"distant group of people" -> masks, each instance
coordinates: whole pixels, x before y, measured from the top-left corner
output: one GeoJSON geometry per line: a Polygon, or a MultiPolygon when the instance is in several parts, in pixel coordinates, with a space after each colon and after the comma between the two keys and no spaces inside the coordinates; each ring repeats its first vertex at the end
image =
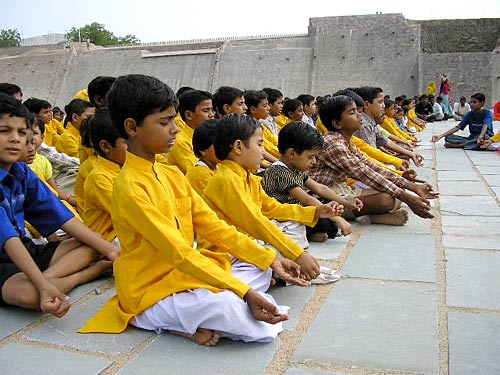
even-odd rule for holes
{"type": "MultiPolygon", "coordinates": [[[[373,224],[404,225],[408,220],[408,212],[400,206],[403,201],[419,217],[432,218],[430,201],[438,196],[429,183],[418,178],[410,162],[419,167],[425,160],[416,150],[419,140],[416,135],[435,118],[433,98],[421,96],[418,105],[413,98],[386,96],[381,88],[368,86],[347,89],[320,97],[304,94],[288,99],[276,88],[243,91],[226,85],[212,93],[183,86],[176,92],[155,77],[136,74],[117,77],[97,76],[64,107],[64,120],[58,119],[49,101],[32,97],[22,103],[22,88],[9,82],[0,86],[0,304],[43,310],[61,318],[72,306],[66,292],[113,269],[117,293],[79,332],[123,332],[128,325],[158,332],[168,331],[212,347],[222,337],[246,341],[272,342],[282,330],[281,321],[288,319],[287,310],[266,293],[271,285],[282,281],[306,287],[322,277],[328,281],[328,272],[307,250],[310,241],[327,241],[352,232],[351,221],[366,215],[373,224]]],[[[472,110],[464,115],[457,130],[469,126],[478,147],[487,149],[495,143],[482,94],[472,95],[472,110]]],[[[447,137],[447,143],[454,142],[451,130],[432,141],[447,137]]]]}

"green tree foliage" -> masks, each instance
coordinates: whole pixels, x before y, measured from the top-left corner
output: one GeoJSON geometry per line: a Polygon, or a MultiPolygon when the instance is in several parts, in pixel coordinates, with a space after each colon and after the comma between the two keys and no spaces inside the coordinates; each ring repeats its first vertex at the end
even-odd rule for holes
{"type": "Polygon", "coordinates": [[[110,31],[106,29],[104,25],[95,22],[80,28],[73,27],[66,35],[67,39],[74,42],[89,40],[92,43],[101,46],[127,44],[136,44],[141,41],[134,35],[127,35],[124,37],[117,37],[110,31]]]}
{"type": "Polygon", "coordinates": [[[21,38],[20,34],[17,29],[4,29],[0,30],[0,47],[16,47],[21,45],[21,38]]]}

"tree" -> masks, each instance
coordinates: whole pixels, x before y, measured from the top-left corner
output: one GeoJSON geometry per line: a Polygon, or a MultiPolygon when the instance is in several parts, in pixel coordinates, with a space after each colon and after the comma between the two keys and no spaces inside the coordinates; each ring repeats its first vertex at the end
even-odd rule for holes
{"type": "Polygon", "coordinates": [[[4,29],[0,30],[0,47],[16,47],[21,45],[21,38],[20,34],[17,29],[4,29]]]}
{"type": "Polygon", "coordinates": [[[79,28],[73,27],[66,35],[67,39],[74,42],[83,41],[89,41],[94,44],[101,46],[127,44],[136,44],[141,41],[134,35],[127,35],[124,37],[117,37],[110,31],[106,29],[104,25],[96,22],[94,22],[79,28]]]}

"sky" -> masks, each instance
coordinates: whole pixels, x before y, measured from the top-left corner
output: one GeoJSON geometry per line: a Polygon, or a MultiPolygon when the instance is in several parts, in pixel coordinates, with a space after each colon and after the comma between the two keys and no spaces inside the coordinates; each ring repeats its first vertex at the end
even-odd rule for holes
{"type": "Polygon", "coordinates": [[[275,34],[306,34],[310,18],[317,17],[374,14],[378,12],[387,13],[402,13],[407,19],[416,20],[474,18],[500,18],[500,0],[478,0],[465,2],[458,0],[402,0],[364,1],[330,0],[300,1],[256,0],[246,1],[215,0],[211,1],[191,0],[86,0],[82,1],[54,0],[3,1],[0,14],[0,29],[17,29],[23,38],[56,33],[65,33],[73,27],[82,27],[93,22],[101,23],[116,36],[134,35],[143,42],[154,42],[241,36],[253,36],[275,34]]]}

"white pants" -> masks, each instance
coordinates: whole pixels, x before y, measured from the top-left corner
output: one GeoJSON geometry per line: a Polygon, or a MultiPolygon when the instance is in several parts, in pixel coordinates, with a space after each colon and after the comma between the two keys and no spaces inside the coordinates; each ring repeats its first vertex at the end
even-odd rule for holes
{"type": "Polygon", "coordinates": [[[306,231],[306,227],[302,224],[294,221],[279,221],[272,219],[271,221],[286,235],[289,237],[302,248],[305,249],[309,247],[309,243],[307,239],[306,231]]]}
{"type": "MultiPolygon", "coordinates": [[[[205,328],[221,332],[221,337],[248,342],[272,342],[283,329],[281,322],[273,325],[254,319],[248,306],[241,298],[232,291],[226,290],[216,293],[201,288],[174,294],[160,301],[131,320],[130,324],[139,328],[150,330],[160,333],[169,330],[173,330],[190,334],[194,334],[198,328],[205,328]]],[[[253,265],[233,259],[232,264],[232,272],[233,276],[248,284],[271,302],[276,304],[274,298],[264,292],[269,286],[272,273],[271,269],[264,271],[253,265]]],[[[281,312],[286,313],[290,309],[286,306],[278,306],[281,312]]]]}

